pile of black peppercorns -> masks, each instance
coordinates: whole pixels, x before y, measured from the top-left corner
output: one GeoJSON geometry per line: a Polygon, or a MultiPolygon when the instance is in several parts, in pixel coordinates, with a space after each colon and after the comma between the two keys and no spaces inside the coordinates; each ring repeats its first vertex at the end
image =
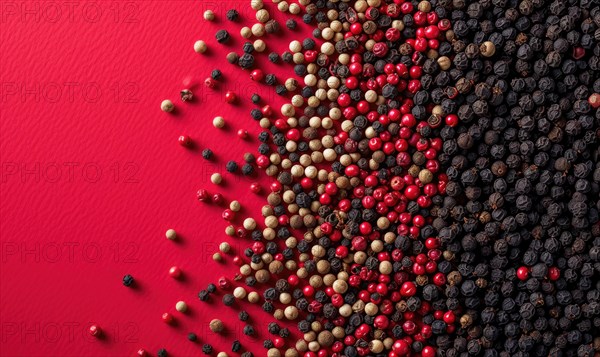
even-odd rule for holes
{"type": "Polygon", "coordinates": [[[434,225],[453,265],[445,292],[447,308],[462,310],[459,328],[451,335],[440,334],[437,341],[439,352],[448,357],[462,355],[508,356],[594,356],[600,352],[600,148],[600,112],[587,101],[590,96],[600,91],[600,9],[595,1],[491,0],[472,1],[456,0],[439,0],[435,12],[451,20],[454,33],[449,42],[440,44],[439,53],[454,59],[452,67],[442,72],[433,60],[424,65],[423,105],[440,105],[444,115],[457,114],[460,120],[456,126],[446,126],[439,132],[445,144],[439,159],[449,178],[443,205],[435,209],[434,225]],[[481,55],[486,41],[493,42],[495,53],[487,57],[481,55]]]}

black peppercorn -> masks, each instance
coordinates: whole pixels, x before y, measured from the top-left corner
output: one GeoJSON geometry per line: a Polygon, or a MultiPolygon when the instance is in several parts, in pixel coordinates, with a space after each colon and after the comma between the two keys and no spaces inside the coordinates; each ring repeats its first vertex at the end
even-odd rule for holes
{"type": "Polygon", "coordinates": [[[202,348],[203,353],[207,355],[211,354],[213,350],[213,347],[209,344],[204,344],[202,348]]]}
{"type": "Polygon", "coordinates": [[[252,336],[256,333],[255,332],[254,328],[250,325],[245,325],[243,329],[243,331],[244,335],[251,336],[252,336]]]}
{"type": "Polygon", "coordinates": [[[223,296],[222,301],[225,306],[229,306],[233,305],[233,304],[235,300],[234,296],[231,294],[227,294],[223,296]]]}
{"type": "Polygon", "coordinates": [[[239,19],[239,15],[238,11],[234,9],[229,9],[226,14],[226,18],[230,21],[236,21],[239,19]]]}
{"type": "Polygon", "coordinates": [[[228,41],[230,37],[229,33],[225,30],[224,29],[217,31],[217,32],[215,36],[217,40],[218,43],[224,43],[228,41]]]}
{"type": "Polygon", "coordinates": [[[228,161],[226,165],[226,170],[231,173],[235,173],[238,169],[238,166],[236,162],[234,161],[228,161]]]}
{"type": "Polygon", "coordinates": [[[124,276],[122,281],[124,286],[129,287],[133,285],[134,283],[134,278],[130,275],[128,274],[124,276]]]}
{"type": "Polygon", "coordinates": [[[211,73],[211,77],[216,80],[218,80],[222,78],[222,72],[220,70],[216,69],[213,69],[211,73]]]}
{"type": "Polygon", "coordinates": [[[206,290],[201,290],[198,295],[200,301],[207,301],[209,298],[210,293],[206,290]]]}

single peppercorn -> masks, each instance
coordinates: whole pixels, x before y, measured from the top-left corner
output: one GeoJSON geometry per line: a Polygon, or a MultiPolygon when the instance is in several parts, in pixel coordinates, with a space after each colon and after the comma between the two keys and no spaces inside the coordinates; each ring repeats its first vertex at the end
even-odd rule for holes
{"type": "Polygon", "coordinates": [[[134,277],[128,274],[124,276],[122,281],[124,286],[129,287],[133,285],[134,283],[134,277]]]}
{"type": "Polygon", "coordinates": [[[238,169],[238,166],[236,162],[234,161],[228,161],[226,165],[226,170],[231,173],[235,173],[238,169]]]}
{"type": "Polygon", "coordinates": [[[208,355],[212,353],[213,351],[213,347],[209,344],[205,344],[202,346],[202,350],[204,354],[208,355]]]}
{"type": "Polygon", "coordinates": [[[202,155],[204,159],[209,160],[211,160],[213,158],[213,154],[212,150],[211,150],[207,148],[202,151],[202,155]]]}
{"type": "Polygon", "coordinates": [[[230,36],[228,32],[226,30],[222,29],[223,30],[218,30],[215,36],[218,43],[223,43],[227,42],[230,38],[230,36]]]}
{"type": "Polygon", "coordinates": [[[241,348],[241,344],[239,340],[234,340],[231,348],[232,352],[238,352],[241,348]]]}
{"type": "Polygon", "coordinates": [[[250,325],[245,325],[243,329],[243,331],[244,335],[251,336],[252,336],[256,333],[255,332],[254,328],[250,325]]]}
{"type": "Polygon", "coordinates": [[[215,80],[220,80],[222,77],[222,72],[220,70],[216,69],[213,69],[211,73],[211,78],[215,80]]]}
{"type": "Polygon", "coordinates": [[[234,9],[231,9],[227,11],[226,16],[227,20],[232,21],[237,21],[239,18],[239,13],[238,11],[234,9]]]}
{"type": "Polygon", "coordinates": [[[243,310],[238,313],[238,317],[240,321],[247,321],[249,318],[249,314],[244,310],[243,310]]]}
{"type": "Polygon", "coordinates": [[[222,301],[225,306],[232,306],[235,301],[235,299],[233,295],[231,294],[227,294],[223,296],[222,301]]]}

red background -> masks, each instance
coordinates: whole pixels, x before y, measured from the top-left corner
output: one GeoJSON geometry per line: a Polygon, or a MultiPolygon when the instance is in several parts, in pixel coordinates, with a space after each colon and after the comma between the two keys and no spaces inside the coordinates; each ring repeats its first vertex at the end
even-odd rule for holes
{"type": "MultiPolygon", "coordinates": [[[[237,322],[239,307],[227,308],[215,301],[206,305],[196,298],[198,291],[223,274],[224,268],[232,277],[231,255],[220,265],[210,259],[221,241],[228,240],[239,253],[248,244],[225,236],[221,209],[195,201],[195,192],[202,186],[243,203],[243,215],[259,216],[264,199],[249,192],[250,179],[225,173],[224,164],[231,159],[241,162],[244,151],[255,152],[259,127],[249,116],[251,93],[258,92],[271,103],[282,103],[271,88],[252,83],[246,73],[224,61],[225,54],[231,50],[240,51],[242,40],[238,32],[242,24],[253,24],[249,1],[53,1],[0,1],[0,117],[1,205],[0,356],[132,356],[141,346],[154,355],[159,348],[166,348],[172,356],[198,356],[203,342],[211,342],[217,351],[229,351],[234,335],[260,356],[262,340],[240,335],[242,325],[237,322]],[[225,77],[218,89],[210,91],[200,84],[213,68],[222,68],[225,77]],[[218,337],[208,331],[207,322],[218,315],[226,324],[227,336],[218,337]],[[227,47],[216,43],[214,33],[221,27],[227,27],[234,38],[227,47]],[[181,103],[178,92],[190,84],[198,100],[191,104],[181,103]],[[237,7],[245,21],[234,25],[224,20],[227,8],[237,7]],[[186,150],[176,143],[180,134],[189,134],[197,145],[197,150],[186,150]],[[242,98],[236,107],[223,103],[223,93],[230,88],[242,98]],[[175,115],[160,112],[160,101],[170,97],[178,108],[175,115]],[[172,264],[182,268],[186,278],[179,283],[166,274],[172,264]],[[97,323],[106,333],[100,341],[86,333],[91,323],[97,323]],[[204,56],[193,52],[193,42],[204,38],[210,49],[204,56]],[[226,185],[217,188],[208,181],[212,172],[223,172],[226,185]],[[172,312],[179,323],[173,328],[163,324],[160,317],[163,312],[172,312]],[[225,131],[212,128],[212,117],[222,114],[228,123],[225,131]],[[204,161],[199,153],[208,146],[217,154],[214,164],[204,161]],[[139,286],[133,290],[121,284],[124,274],[133,274],[139,286]],[[185,300],[191,308],[187,315],[177,313],[173,307],[178,300],[185,300]],[[213,8],[219,20],[209,24],[201,18],[204,10],[213,8]],[[169,228],[175,228],[182,238],[176,243],[167,240],[163,234],[169,228]],[[252,138],[244,142],[235,135],[238,128],[247,128],[252,138]],[[189,331],[199,335],[198,345],[185,340],[189,331]]],[[[311,33],[303,26],[285,39],[268,37],[269,50],[282,51],[291,38],[303,39],[300,33],[311,33]]],[[[271,319],[245,305],[246,310],[255,311],[253,323],[260,331],[271,319]]],[[[268,67],[283,80],[293,72],[291,66],[268,67]]],[[[283,26],[286,15],[271,11],[283,26]]],[[[258,177],[264,189],[270,179],[258,177]]]]}

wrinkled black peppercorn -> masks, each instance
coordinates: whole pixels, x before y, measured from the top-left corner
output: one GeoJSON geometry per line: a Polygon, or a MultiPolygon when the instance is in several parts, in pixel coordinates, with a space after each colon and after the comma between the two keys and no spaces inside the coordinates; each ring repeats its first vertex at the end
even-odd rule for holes
{"type": "Polygon", "coordinates": [[[225,30],[224,29],[217,31],[217,32],[215,36],[217,40],[218,43],[224,43],[228,41],[230,37],[229,33],[225,30]]]}

